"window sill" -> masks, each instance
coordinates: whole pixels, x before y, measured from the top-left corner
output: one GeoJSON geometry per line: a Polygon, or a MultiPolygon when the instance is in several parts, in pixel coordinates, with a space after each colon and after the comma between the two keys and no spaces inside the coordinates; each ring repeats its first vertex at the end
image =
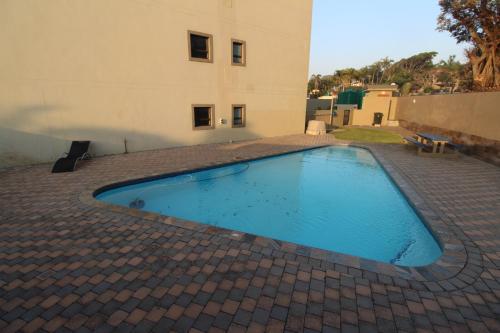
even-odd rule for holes
{"type": "Polygon", "coordinates": [[[213,63],[212,59],[208,58],[210,59],[202,58],[197,58],[191,57],[190,56],[189,61],[197,62],[212,63],[213,63]]]}
{"type": "Polygon", "coordinates": [[[216,128],[213,126],[196,126],[198,127],[193,127],[193,130],[211,130],[216,128]]]}

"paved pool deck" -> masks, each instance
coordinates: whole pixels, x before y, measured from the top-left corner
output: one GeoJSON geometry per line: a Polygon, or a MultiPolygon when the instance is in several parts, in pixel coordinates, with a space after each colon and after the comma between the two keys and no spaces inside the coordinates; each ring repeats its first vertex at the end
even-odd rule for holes
{"type": "Polygon", "coordinates": [[[102,157],[81,163],[75,173],[50,174],[50,164],[18,167],[0,171],[0,332],[188,332],[338,332],[438,331],[443,332],[500,332],[500,168],[468,156],[453,158],[434,158],[417,156],[415,151],[404,145],[367,145],[443,241],[446,256],[430,267],[412,270],[310,249],[243,234],[236,236],[226,231],[137,211],[105,205],[91,198],[93,190],[108,184],[265,156],[328,144],[338,144],[331,134],[317,137],[298,135],[228,144],[211,144],[102,157]]]}

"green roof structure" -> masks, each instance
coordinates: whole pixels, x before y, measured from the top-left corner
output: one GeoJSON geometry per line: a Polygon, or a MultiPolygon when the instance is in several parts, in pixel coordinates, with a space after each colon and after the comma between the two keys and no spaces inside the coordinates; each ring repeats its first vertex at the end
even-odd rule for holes
{"type": "Polygon", "coordinates": [[[339,93],[338,98],[336,104],[344,104],[352,105],[356,104],[358,109],[362,109],[363,99],[365,92],[366,91],[362,90],[348,89],[343,92],[339,93]]]}

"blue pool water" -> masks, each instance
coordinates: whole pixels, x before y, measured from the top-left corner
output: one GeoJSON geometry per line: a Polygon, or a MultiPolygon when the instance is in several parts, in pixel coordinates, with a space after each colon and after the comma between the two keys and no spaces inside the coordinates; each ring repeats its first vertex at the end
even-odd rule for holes
{"type": "Polygon", "coordinates": [[[111,203],[249,233],[318,248],[406,266],[420,266],[432,263],[443,253],[432,235],[368,150],[351,147],[326,147],[191,173],[120,187],[97,194],[97,199],[111,203]]]}

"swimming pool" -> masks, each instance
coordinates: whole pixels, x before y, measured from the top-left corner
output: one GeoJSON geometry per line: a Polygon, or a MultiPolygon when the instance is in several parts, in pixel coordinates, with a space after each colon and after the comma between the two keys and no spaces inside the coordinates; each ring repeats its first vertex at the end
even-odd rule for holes
{"type": "Polygon", "coordinates": [[[405,266],[420,266],[432,263],[442,254],[441,247],[402,194],[368,150],[354,147],[333,146],[309,150],[169,177],[116,188],[99,193],[96,198],[102,201],[193,221],[303,245],[405,266]]]}

